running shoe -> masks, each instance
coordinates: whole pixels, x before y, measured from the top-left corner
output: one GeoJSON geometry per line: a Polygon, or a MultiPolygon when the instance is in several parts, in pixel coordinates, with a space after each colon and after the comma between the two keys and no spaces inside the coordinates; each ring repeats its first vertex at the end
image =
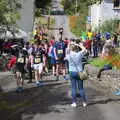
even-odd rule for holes
{"type": "Polygon", "coordinates": [[[31,81],[26,82],[29,84],[33,82],[31,81]]]}
{"type": "Polygon", "coordinates": [[[16,92],[19,92],[20,91],[19,86],[16,90],[16,92]]]}
{"type": "Polygon", "coordinates": [[[40,86],[43,86],[44,85],[43,81],[39,81],[40,86]]]}
{"type": "Polygon", "coordinates": [[[120,91],[118,91],[114,94],[117,96],[119,96],[120,95],[120,91]]]}
{"type": "Polygon", "coordinates": [[[63,76],[64,80],[67,81],[68,80],[67,76],[63,76]]]}
{"type": "Polygon", "coordinates": [[[16,92],[22,92],[24,90],[23,87],[18,87],[16,90],[16,92]]]}
{"type": "Polygon", "coordinates": [[[56,76],[56,81],[59,81],[59,76],[56,76]]]}
{"type": "Polygon", "coordinates": [[[83,107],[87,107],[87,103],[85,102],[81,103],[83,104],[83,107]]]}
{"type": "Polygon", "coordinates": [[[42,82],[38,82],[37,84],[36,82],[37,87],[42,87],[43,85],[43,83],[42,82]]]}
{"type": "Polygon", "coordinates": [[[77,106],[77,105],[74,101],[71,105],[71,107],[76,108],[77,106]]]}

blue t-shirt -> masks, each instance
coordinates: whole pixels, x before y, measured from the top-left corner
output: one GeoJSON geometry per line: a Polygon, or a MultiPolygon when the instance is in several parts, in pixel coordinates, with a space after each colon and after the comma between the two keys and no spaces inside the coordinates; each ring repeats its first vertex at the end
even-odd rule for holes
{"type": "Polygon", "coordinates": [[[96,35],[96,39],[99,40],[101,39],[101,34],[100,33],[96,35]]]}
{"type": "Polygon", "coordinates": [[[105,35],[105,37],[107,40],[110,39],[110,35],[111,36],[109,32],[106,32],[105,35]]]}
{"type": "Polygon", "coordinates": [[[65,57],[65,52],[66,46],[64,42],[62,41],[57,42],[55,43],[56,53],[58,58],[65,57]]]}
{"type": "Polygon", "coordinates": [[[56,47],[52,47],[51,53],[51,57],[54,58],[55,58],[55,52],[54,54],[55,48],[56,47]]]}

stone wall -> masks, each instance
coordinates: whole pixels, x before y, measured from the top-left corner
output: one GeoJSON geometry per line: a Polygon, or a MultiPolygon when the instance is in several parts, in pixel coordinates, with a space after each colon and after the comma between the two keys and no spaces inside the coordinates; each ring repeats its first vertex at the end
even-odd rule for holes
{"type": "Polygon", "coordinates": [[[10,72],[0,72],[0,92],[2,91],[6,91],[4,90],[8,91],[6,90],[10,88],[15,88],[16,87],[16,83],[14,75],[10,72]]]}
{"type": "MultiPolygon", "coordinates": [[[[102,81],[98,83],[101,85],[105,87],[110,89],[110,91],[115,91],[120,89],[120,70],[106,70],[108,71],[103,71],[101,75],[101,79],[102,81]]],[[[97,81],[98,81],[97,76],[99,70],[100,69],[91,65],[87,65],[90,76],[90,80],[97,81]]]]}

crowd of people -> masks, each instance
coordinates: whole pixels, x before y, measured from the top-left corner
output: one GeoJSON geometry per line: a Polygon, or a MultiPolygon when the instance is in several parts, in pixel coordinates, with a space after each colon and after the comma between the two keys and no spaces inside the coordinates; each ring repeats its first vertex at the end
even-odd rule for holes
{"type": "MultiPolygon", "coordinates": [[[[93,58],[94,57],[98,57],[102,50],[105,43],[107,41],[111,41],[109,43],[112,41],[113,46],[115,47],[119,46],[116,36],[111,37],[110,33],[107,32],[105,35],[106,40],[105,42],[103,39],[102,41],[102,35],[99,33],[93,33],[89,31],[88,30],[87,39],[83,41],[82,38],[75,40],[76,39],[71,39],[65,38],[63,41],[62,35],[62,33],[60,38],[56,39],[53,35],[48,41],[46,38],[47,35],[45,30],[40,27],[37,27],[35,32],[34,35],[35,42],[34,43],[26,42],[23,40],[21,40],[20,45],[15,45],[9,42],[7,44],[7,50],[5,49],[0,49],[1,54],[4,53],[11,54],[12,56],[8,64],[8,68],[11,69],[14,67],[17,80],[17,92],[22,92],[24,89],[24,74],[28,73],[29,79],[28,83],[32,83],[33,82],[33,78],[34,76],[35,84],[38,88],[39,87],[43,86],[42,78],[44,74],[42,73],[46,73],[50,72],[50,69],[52,69],[52,73],[55,78],[56,81],[60,80],[59,79],[59,75],[60,77],[61,73],[65,81],[69,78],[65,75],[69,73],[71,78],[72,92],[72,99],[73,97],[72,107],[76,107],[76,92],[77,88],[78,88],[83,101],[83,105],[84,107],[87,105],[86,100],[86,98],[82,80],[79,80],[78,71],[83,71],[84,67],[84,61],[85,63],[91,54],[93,58]]],[[[1,44],[5,44],[4,42],[1,44]]]]}

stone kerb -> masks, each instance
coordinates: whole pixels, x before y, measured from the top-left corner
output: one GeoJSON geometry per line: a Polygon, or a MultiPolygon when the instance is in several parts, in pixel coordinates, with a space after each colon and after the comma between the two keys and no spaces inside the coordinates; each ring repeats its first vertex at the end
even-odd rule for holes
{"type": "MultiPolygon", "coordinates": [[[[103,71],[101,75],[101,79],[102,81],[98,83],[105,87],[110,89],[110,91],[112,91],[119,90],[120,88],[120,70],[106,70],[108,71],[103,71]]],[[[90,80],[98,81],[97,76],[99,70],[100,69],[91,65],[87,65],[90,76],[90,80]]]]}
{"type": "Polygon", "coordinates": [[[6,85],[10,83],[11,82],[11,78],[12,74],[9,72],[0,72],[0,85],[1,87],[6,85]]]}

